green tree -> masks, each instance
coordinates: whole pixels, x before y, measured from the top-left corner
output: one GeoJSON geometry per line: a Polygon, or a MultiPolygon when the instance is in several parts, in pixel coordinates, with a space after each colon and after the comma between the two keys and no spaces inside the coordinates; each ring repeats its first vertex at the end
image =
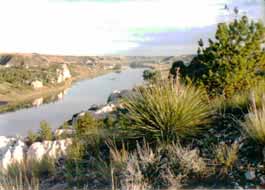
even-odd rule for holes
{"type": "Polygon", "coordinates": [[[209,46],[205,48],[205,46],[202,40],[199,41],[199,46],[197,55],[186,69],[180,71],[182,76],[191,80],[196,84],[200,86],[204,86],[211,96],[220,95],[224,95],[228,97],[240,90],[247,90],[255,84],[261,77],[260,73],[264,72],[265,62],[265,53],[264,46],[265,28],[262,22],[251,21],[245,16],[241,17],[228,24],[224,23],[219,23],[215,36],[215,40],[209,39],[209,46]]]}
{"type": "Polygon", "coordinates": [[[53,138],[52,130],[48,123],[45,121],[41,121],[40,126],[39,136],[42,141],[47,140],[52,140],[53,138]]]}

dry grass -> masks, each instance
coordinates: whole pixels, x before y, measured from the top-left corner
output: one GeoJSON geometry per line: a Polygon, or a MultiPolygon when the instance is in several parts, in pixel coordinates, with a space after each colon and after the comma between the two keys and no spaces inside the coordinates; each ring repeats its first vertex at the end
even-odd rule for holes
{"type": "Polygon", "coordinates": [[[3,179],[1,176],[0,183],[0,190],[37,190],[41,189],[39,187],[38,180],[34,181],[35,182],[30,182],[27,180],[23,179],[23,177],[15,178],[16,179],[12,178],[4,177],[3,179]]]}
{"type": "Polygon", "coordinates": [[[39,188],[39,184],[42,179],[46,179],[56,175],[56,171],[55,160],[47,157],[44,157],[41,161],[35,160],[25,161],[18,163],[14,163],[8,166],[9,167],[5,170],[1,170],[0,173],[0,190],[38,190],[39,188]]]}
{"type": "Polygon", "coordinates": [[[249,112],[250,113],[245,116],[245,122],[241,124],[243,125],[242,126],[247,135],[251,138],[257,142],[261,144],[265,144],[265,95],[263,95],[261,103],[260,109],[257,108],[257,106],[254,95],[252,95],[252,101],[251,106],[249,112]]]}
{"type": "Polygon", "coordinates": [[[169,154],[170,156],[171,154],[173,163],[179,165],[179,169],[180,169],[182,174],[187,175],[191,173],[201,176],[202,176],[206,175],[208,170],[205,162],[199,155],[199,150],[195,149],[192,149],[188,147],[186,148],[182,147],[181,145],[177,143],[174,143],[167,147],[169,154]]]}
{"type": "Polygon", "coordinates": [[[216,147],[215,152],[215,158],[217,166],[219,166],[220,170],[220,174],[228,174],[228,172],[232,170],[238,158],[239,145],[236,143],[234,143],[230,146],[226,144],[221,144],[216,147]]]}
{"type": "Polygon", "coordinates": [[[198,179],[202,177],[207,176],[208,169],[206,164],[203,159],[199,155],[198,150],[193,150],[189,148],[184,148],[179,144],[175,143],[164,147],[159,147],[152,149],[145,141],[141,147],[138,143],[137,148],[134,152],[129,154],[128,160],[120,178],[121,186],[125,189],[138,189],[167,188],[173,187],[176,188],[180,188],[185,182],[191,178],[197,178],[198,179]]]}

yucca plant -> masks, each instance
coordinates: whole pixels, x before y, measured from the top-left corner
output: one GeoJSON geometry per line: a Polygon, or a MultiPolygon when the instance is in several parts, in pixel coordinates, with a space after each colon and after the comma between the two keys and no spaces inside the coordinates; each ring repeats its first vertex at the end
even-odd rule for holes
{"type": "Polygon", "coordinates": [[[247,135],[255,141],[261,144],[265,144],[265,95],[263,95],[261,104],[260,109],[258,109],[256,103],[254,94],[252,94],[252,102],[251,107],[249,112],[245,117],[245,121],[246,122],[242,123],[242,126],[247,135]]]}
{"type": "Polygon", "coordinates": [[[148,87],[143,87],[138,89],[136,95],[129,97],[124,103],[124,107],[128,112],[123,116],[130,121],[130,125],[125,129],[128,130],[128,134],[132,134],[136,137],[144,137],[148,140],[153,139],[158,139],[166,142],[170,142],[178,138],[183,138],[196,135],[201,131],[202,127],[209,122],[209,117],[213,111],[204,92],[191,86],[174,85],[170,82],[163,81],[148,87]]]}

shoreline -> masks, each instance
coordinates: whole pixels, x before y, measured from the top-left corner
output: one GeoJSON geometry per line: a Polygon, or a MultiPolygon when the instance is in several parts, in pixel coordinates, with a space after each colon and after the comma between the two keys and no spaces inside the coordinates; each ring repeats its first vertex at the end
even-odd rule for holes
{"type": "Polygon", "coordinates": [[[11,98],[6,95],[1,95],[0,93],[0,103],[4,102],[2,103],[4,104],[0,104],[0,114],[6,113],[18,110],[21,108],[29,108],[34,106],[30,106],[26,105],[28,104],[34,100],[42,97],[45,99],[57,94],[68,88],[70,88],[77,82],[94,78],[104,75],[111,72],[113,72],[116,70],[101,70],[98,68],[93,71],[89,70],[84,70],[77,75],[67,80],[62,83],[52,86],[45,86],[42,88],[38,90],[29,90],[27,89],[18,96],[11,97],[11,98]]]}

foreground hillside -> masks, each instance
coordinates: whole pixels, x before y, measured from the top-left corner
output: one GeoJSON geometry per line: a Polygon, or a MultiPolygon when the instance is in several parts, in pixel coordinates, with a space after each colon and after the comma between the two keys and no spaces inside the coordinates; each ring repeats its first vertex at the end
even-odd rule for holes
{"type": "MultiPolygon", "coordinates": [[[[214,39],[209,39],[208,47],[200,39],[197,55],[189,62],[178,60],[174,62],[164,78],[157,66],[157,71],[145,71],[143,76],[149,82],[130,91],[114,92],[108,99],[108,104],[103,106],[92,106],[88,110],[75,114],[58,129],[53,133],[48,123],[44,121],[40,124],[40,130],[36,133],[30,132],[25,139],[1,137],[0,161],[2,169],[0,173],[0,188],[4,189],[9,187],[31,189],[118,189],[135,190],[168,189],[214,189],[226,188],[233,189],[263,189],[265,185],[265,53],[264,45],[265,27],[261,22],[251,21],[245,16],[230,23],[219,23],[214,39]]],[[[165,58],[166,61],[173,58],[165,58]]]]}

